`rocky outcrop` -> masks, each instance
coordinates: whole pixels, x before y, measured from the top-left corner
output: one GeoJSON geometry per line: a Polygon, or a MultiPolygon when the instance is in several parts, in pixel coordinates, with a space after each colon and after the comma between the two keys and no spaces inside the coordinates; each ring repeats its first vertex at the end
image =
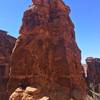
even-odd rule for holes
{"type": "Polygon", "coordinates": [[[32,0],[33,4],[24,12],[24,15],[21,28],[20,29],[20,35],[14,48],[12,55],[12,59],[10,75],[8,86],[10,92],[15,91],[13,90],[17,88],[17,84],[23,81],[27,82],[32,86],[37,88],[41,88],[41,92],[37,95],[42,95],[44,94],[52,100],[70,100],[71,96],[77,100],[84,100],[84,98],[86,94],[86,89],[85,82],[83,76],[83,72],[82,67],[80,62],[81,58],[80,54],[81,52],[76,43],[75,38],[74,26],[69,16],[70,10],[68,6],[64,4],[62,0],[32,0]]]}
{"type": "Polygon", "coordinates": [[[87,75],[87,64],[82,64],[82,65],[84,72],[84,76],[86,79],[87,75]]]}
{"type": "Polygon", "coordinates": [[[11,53],[15,43],[16,39],[11,36],[8,35],[6,31],[0,30],[0,100],[5,100],[7,99],[2,99],[6,97],[2,95],[6,94],[6,91],[7,83],[9,75],[7,74],[9,74],[9,70],[10,58],[11,53]]]}
{"type": "Polygon", "coordinates": [[[99,92],[100,94],[100,58],[96,58],[88,57],[86,60],[88,66],[87,71],[87,80],[89,87],[93,89],[95,92],[99,92]]]}

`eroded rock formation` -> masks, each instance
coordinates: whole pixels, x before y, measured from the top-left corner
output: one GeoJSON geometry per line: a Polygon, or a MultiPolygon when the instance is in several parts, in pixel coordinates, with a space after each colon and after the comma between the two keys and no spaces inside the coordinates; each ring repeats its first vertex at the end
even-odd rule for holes
{"type": "Polygon", "coordinates": [[[83,76],[82,77],[83,72],[80,61],[81,59],[80,53],[81,53],[76,43],[75,38],[74,26],[69,16],[70,10],[68,6],[64,4],[62,0],[32,0],[33,4],[24,12],[24,15],[21,28],[20,29],[20,35],[14,48],[12,55],[12,59],[10,77],[9,81],[8,86],[10,92],[14,91],[17,87],[18,83],[24,81],[28,82],[31,86],[38,88],[41,88],[41,92],[37,95],[42,95],[46,96],[50,98],[50,100],[70,100],[71,96],[77,100],[84,100],[84,99],[86,95],[86,89],[85,82],[83,76]]]}
{"type": "Polygon", "coordinates": [[[95,91],[95,92],[99,92],[100,94],[100,58],[96,58],[88,57],[86,60],[88,66],[87,73],[87,79],[89,87],[95,91]]]}
{"type": "Polygon", "coordinates": [[[15,43],[16,39],[14,37],[7,35],[7,32],[2,30],[0,30],[0,100],[7,100],[5,99],[4,99],[6,94],[7,80],[8,82],[9,75],[9,71],[10,57],[11,53],[15,43]]]}

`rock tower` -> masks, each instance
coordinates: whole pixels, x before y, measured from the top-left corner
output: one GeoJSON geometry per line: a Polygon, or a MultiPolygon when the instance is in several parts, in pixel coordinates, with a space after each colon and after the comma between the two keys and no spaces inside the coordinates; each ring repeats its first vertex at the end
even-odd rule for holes
{"type": "Polygon", "coordinates": [[[86,89],[85,82],[83,76],[83,72],[81,64],[81,58],[80,54],[81,52],[76,43],[75,38],[74,26],[71,20],[69,15],[70,11],[70,9],[67,5],[66,6],[62,0],[32,0],[32,4],[24,13],[23,19],[22,21],[22,25],[20,29],[20,35],[17,41],[12,54],[12,59],[10,75],[8,86],[8,88],[10,92],[14,90],[19,82],[25,81],[29,83],[32,86],[40,89],[42,91],[37,95],[39,96],[43,95],[47,96],[52,100],[70,100],[71,97],[75,98],[75,100],[83,100],[86,95],[86,89]]]}

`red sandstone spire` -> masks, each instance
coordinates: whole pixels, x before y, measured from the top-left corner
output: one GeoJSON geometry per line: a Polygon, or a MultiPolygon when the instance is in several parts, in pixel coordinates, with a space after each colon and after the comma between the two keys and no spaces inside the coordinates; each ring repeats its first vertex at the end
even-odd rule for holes
{"type": "Polygon", "coordinates": [[[30,83],[33,87],[37,87],[41,88],[41,92],[38,96],[42,94],[48,95],[50,98],[50,100],[70,100],[71,97],[73,97],[77,100],[83,100],[86,95],[86,88],[84,79],[82,75],[83,75],[81,65],[81,54],[80,50],[77,45],[75,38],[74,26],[70,18],[69,14],[70,10],[68,6],[65,5],[62,1],[63,0],[53,0],[49,3],[45,0],[33,0],[33,3],[29,9],[24,12],[23,20],[22,21],[22,25],[20,29],[20,34],[21,34],[18,39],[14,50],[12,56],[11,70],[10,74],[9,85],[10,92],[17,87],[17,84],[22,81],[25,80],[30,83]]]}

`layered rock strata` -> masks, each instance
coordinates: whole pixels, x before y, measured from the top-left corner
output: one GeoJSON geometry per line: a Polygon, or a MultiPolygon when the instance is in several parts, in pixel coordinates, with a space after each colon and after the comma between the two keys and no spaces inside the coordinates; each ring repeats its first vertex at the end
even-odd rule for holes
{"type": "Polygon", "coordinates": [[[62,0],[32,0],[33,4],[24,12],[24,16],[22,21],[22,25],[20,29],[20,35],[14,48],[12,55],[12,59],[10,75],[8,86],[8,88],[10,92],[14,91],[18,84],[19,83],[24,81],[29,83],[32,86],[40,89],[42,91],[37,95],[40,96],[46,96],[50,98],[50,100],[70,100],[71,97],[77,100],[83,100],[86,95],[86,87],[85,82],[83,76],[83,72],[82,67],[80,62],[81,58],[80,54],[81,52],[76,43],[75,38],[74,26],[71,20],[69,15],[70,11],[70,8],[66,5],[64,4],[62,0]]]}

